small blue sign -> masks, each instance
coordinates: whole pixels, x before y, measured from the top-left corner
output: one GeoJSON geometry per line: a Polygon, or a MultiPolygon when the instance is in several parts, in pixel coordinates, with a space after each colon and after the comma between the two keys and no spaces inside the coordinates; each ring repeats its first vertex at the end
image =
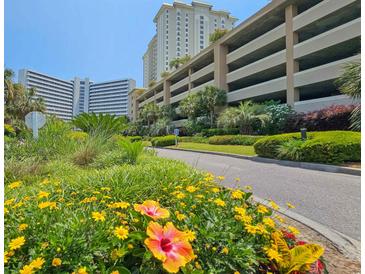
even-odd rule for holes
{"type": "Polygon", "coordinates": [[[179,136],[179,129],[177,128],[175,129],[174,130],[174,134],[175,136],[179,136]]]}

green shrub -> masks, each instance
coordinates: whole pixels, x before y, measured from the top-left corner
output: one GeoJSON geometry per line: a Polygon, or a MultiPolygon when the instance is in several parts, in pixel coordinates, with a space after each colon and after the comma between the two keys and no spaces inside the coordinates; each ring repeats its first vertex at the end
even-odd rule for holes
{"type": "Polygon", "coordinates": [[[208,137],[220,135],[234,135],[239,134],[239,129],[237,128],[213,128],[211,129],[205,129],[201,131],[202,135],[206,137],[208,137]]]}
{"type": "MultiPolygon", "coordinates": [[[[257,155],[262,157],[273,158],[277,158],[278,153],[277,150],[281,145],[293,139],[299,139],[301,138],[300,133],[291,133],[287,134],[283,134],[264,137],[256,142],[255,144],[254,142],[254,148],[257,155]]],[[[309,133],[308,136],[309,138],[309,133]]]]}
{"type": "Polygon", "coordinates": [[[152,146],[159,147],[163,147],[168,146],[175,145],[175,141],[176,139],[175,135],[169,135],[161,137],[156,137],[151,139],[152,146]]]}
{"type": "Polygon", "coordinates": [[[4,135],[7,136],[12,137],[16,136],[16,132],[12,125],[8,124],[4,124],[4,135]]]}
{"type": "Polygon", "coordinates": [[[91,168],[102,169],[108,168],[114,166],[119,166],[127,162],[126,156],[123,150],[112,150],[101,154],[97,157],[96,158],[93,163],[90,164],[91,168]]]}
{"type": "Polygon", "coordinates": [[[300,134],[296,133],[276,135],[263,138],[254,144],[255,152],[262,157],[292,160],[299,160],[308,162],[331,163],[342,163],[348,161],[360,161],[361,157],[361,134],[357,132],[345,131],[324,131],[322,132],[311,132],[307,134],[308,138],[305,142],[299,142],[300,138],[300,134]],[[283,153],[283,148],[291,146],[291,153],[283,153]]]}
{"type": "Polygon", "coordinates": [[[88,133],[80,131],[71,131],[67,136],[71,139],[78,142],[81,142],[85,141],[88,137],[89,136],[88,133]]]}
{"type": "Polygon", "coordinates": [[[89,165],[94,162],[98,155],[100,155],[106,146],[105,138],[102,137],[98,135],[90,137],[86,140],[86,141],[79,146],[78,150],[73,154],[72,159],[73,163],[79,166],[85,166],[89,165]]]}
{"type": "Polygon", "coordinates": [[[112,141],[119,142],[119,141],[128,140],[132,142],[137,142],[142,141],[142,137],[140,136],[129,136],[117,135],[113,135],[112,137],[112,141]]]}
{"type": "Polygon", "coordinates": [[[241,135],[224,135],[220,136],[213,136],[209,138],[209,144],[220,145],[252,145],[258,140],[263,137],[261,136],[241,135]]]}
{"type": "Polygon", "coordinates": [[[209,139],[205,137],[197,136],[183,136],[178,138],[179,142],[185,142],[202,143],[208,143],[209,139]]]}
{"type": "Polygon", "coordinates": [[[128,140],[124,140],[117,143],[121,146],[125,155],[126,162],[130,164],[135,164],[142,153],[144,148],[144,145],[142,141],[134,142],[132,142],[128,140]]]}

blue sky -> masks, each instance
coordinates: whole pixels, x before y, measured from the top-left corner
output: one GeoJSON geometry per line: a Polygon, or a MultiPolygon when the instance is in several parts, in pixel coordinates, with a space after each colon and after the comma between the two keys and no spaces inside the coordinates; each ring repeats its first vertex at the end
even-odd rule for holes
{"type": "MultiPolygon", "coordinates": [[[[65,79],[70,79],[75,76],[88,77],[95,81],[103,81],[124,78],[132,78],[136,80],[138,85],[142,86],[143,72],[142,57],[150,40],[154,34],[155,30],[153,19],[163,2],[172,3],[172,0],[165,1],[158,0],[21,0],[5,0],[5,67],[13,69],[16,73],[20,68],[27,68],[65,79]]],[[[251,15],[269,2],[269,0],[207,0],[217,9],[224,9],[229,11],[241,21],[251,15]]],[[[186,4],[192,2],[185,0],[186,4]]]]}

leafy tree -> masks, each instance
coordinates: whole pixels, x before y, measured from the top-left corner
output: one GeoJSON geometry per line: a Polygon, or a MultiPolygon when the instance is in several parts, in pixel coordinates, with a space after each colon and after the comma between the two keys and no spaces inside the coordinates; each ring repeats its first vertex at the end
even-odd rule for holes
{"type": "Polygon", "coordinates": [[[28,89],[21,84],[13,83],[14,74],[11,70],[5,69],[4,74],[4,99],[5,107],[4,105],[5,114],[5,118],[9,124],[11,121],[12,123],[16,122],[23,121],[27,113],[33,111],[37,111],[44,112],[46,108],[43,101],[43,98],[36,96],[36,92],[34,88],[28,89]]]}
{"type": "Polygon", "coordinates": [[[251,101],[245,101],[241,102],[239,106],[226,109],[220,116],[218,120],[218,124],[222,127],[239,127],[241,134],[252,134],[255,126],[263,126],[271,117],[263,111],[265,111],[263,105],[255,104],[251,101]]]}
{"type": "Polygon", "coordinates": [[[228,31],[227,29],[216,29],[211,35],[210,33],[209,39],[210,43],[214,43],[215,42],[225,35],[225,34],[229,32],[228,31]]]}
{"type": "MultiPolygon", "coordinates": [[[[341,92],[349,96],[355,100],[361,99],[361,62],[354,62],[348,64],[345,68],[344,72],[341,76],[336,82],[341,92]]],[[[353,111],[350,118],[351,124],[351,129],[361,131],[361,106],[359,103],[353,111]]]]}
{"type": "Polygon", "coordinates": [[[200,92],[201,94],[200,99],[200,103],[199,107],[203,109],[206,109],[207,113],[207,117],[208,115],[210,119],[210,127],[212,128],[214,125],[217,107],[220,107],[226,105],[227,99],[227,95],[225,91],[217,88],[213,86],[206,86],[204,90],[200,92]]]}
{"type": "Polygon", "coordinates": [[[118,117],[114,115],[106,114],[86,113],[82,113],[72,119],[72,124],[78,128],[84,131],[95,135],[102,134],[109,138],[112,135],[120,132],[127,128],[127,118],[124,116],[118,117]]]}
{"type": "Polygon", "coordinates": [[[266,112],[269,116],[270,114],[270,119],[263,126],[261,130],[262,134],[277,134],[284,131],[289,119],[295,114],[295,111],[289,105],[285,104],[280,104],[280,102],[272,100],[271,100],[264,103],[264,112],[266,112]]]}

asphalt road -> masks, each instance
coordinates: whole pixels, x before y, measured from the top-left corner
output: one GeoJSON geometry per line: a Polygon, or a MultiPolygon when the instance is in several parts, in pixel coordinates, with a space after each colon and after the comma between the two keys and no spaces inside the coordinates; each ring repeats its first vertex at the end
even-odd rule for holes
{"type": "Polygon", "coordinates": [[[360,196],[360,176],[349,175],[345,174],[324,172],[292,167],[282,166],[277,164],[256,162],[251,160],[240,159],[224,156],[174,150],[160,149],[156,149],[159,156],[162,157],[181,160],[199,169],[211,172],[216,175],[222,175],[226,178],[223,184],[227,186],[233,186],[238,187],[247,185],[251,185],[255,196],[264,199],[272,199],[280,205],[285,205],[287,201],[297,206],[293,211],[301,215],[355,239],[360,240],[361,229],[360,228],[361,209],[360,196]],[[238,184],[233,180],[238,177],[242,180],[238,184]]]}

